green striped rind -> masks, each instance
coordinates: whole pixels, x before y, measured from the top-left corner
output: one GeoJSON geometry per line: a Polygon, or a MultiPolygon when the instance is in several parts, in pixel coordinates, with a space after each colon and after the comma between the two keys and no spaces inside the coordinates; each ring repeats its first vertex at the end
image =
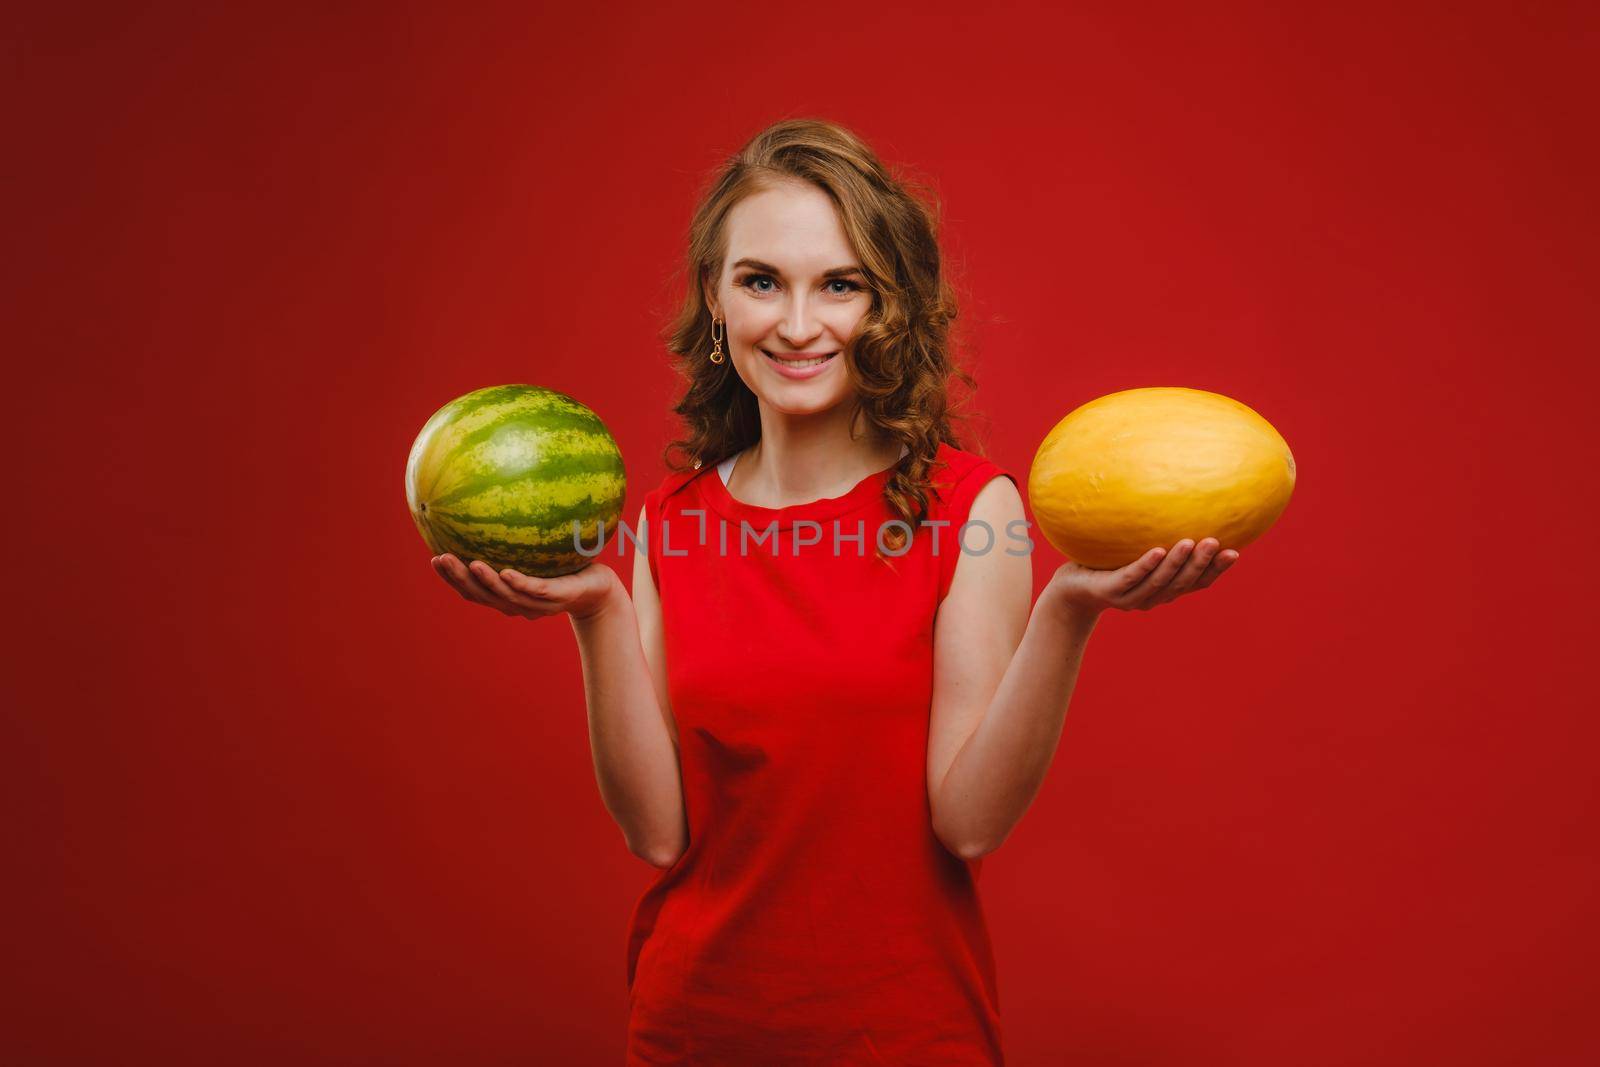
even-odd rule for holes
{"type": "Polygon", "coordinates": [[[603,520],[608,537],[617,527],[627,485],[621,454],[603,423],[590,409],[568,396],[538,387],[512,385],[479,390],[448,404],[431,418],[414,444],[407,468],[407,495],[420,533],[435,553],[451,552],[466,562],[479,558],[497,569],[510,567],[529,574],[552,576],[580,569],[590,561],[574,548],[574,520],[580,544],[593,553],[603,520]]]}
{"type": "Polygon", "coordinates": [[[604,431],[561,429],[547,431],[519,420],[500,427],[495,434],[478,439],[448,455],[440,466],[427,498],[432,506],[457,506],[477,499],[496,510],[513,504],[536,507],[543,494],[537,483],[551,483],[546,487],[551,494],[559,492],[561,481],[605,475],[622,476],[621,458],[610,435],[604,431]],[[507,481],[520,471],[531,477],[507,481]],[[515,501],[504,494],[513,488],[518,492],[515,501]]]}
{"type": "MultiPolygon", "coordinates": [[[[481,559],[497,570],[511,568],[532,576],[552,577],[577,571],[592,561],[597,549],[598,522],[579,527],[579,541],[590,556],[584,556],[573,547],[573,535],[570,527],[561,533],[560,539],[540,544],[531,544],[521,539],[521,529],[509,529],[510,536],[494,536],[490,526],[479,527],[466,536],[448,524],[430,523],[423,536],[435,553],[453,553],[464,562],[481,559]]],[[[607,519],[605,532],[609,539],[615,532],[615,520],[607,519]]]]}
{"type": "Polygon", "coordinates": [[[562,429],[597,435],[610,442],[610,435],[594,411],[570,397],[544,388],[522,385],[506,385],[474,391],[444,406],[427,422],[414,447],[414,458],[423,458],[415,473],[419,494],[430,499],[440,490],[436,479],[450,476],[446,465],[461,451],[490,444],[509,425],[520,424],[539,432],[562,429]]]}

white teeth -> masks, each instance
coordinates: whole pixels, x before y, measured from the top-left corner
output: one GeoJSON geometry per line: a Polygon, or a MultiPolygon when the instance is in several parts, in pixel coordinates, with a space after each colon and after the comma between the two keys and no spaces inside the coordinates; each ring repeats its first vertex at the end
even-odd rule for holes
{"type": "Polygon", "coordinates": [[[787,366],[800,368],[818,365],[832,358],[832,354],[807,360],[794,360],[776,357],[762,350],[768,358],[787,366]]]}

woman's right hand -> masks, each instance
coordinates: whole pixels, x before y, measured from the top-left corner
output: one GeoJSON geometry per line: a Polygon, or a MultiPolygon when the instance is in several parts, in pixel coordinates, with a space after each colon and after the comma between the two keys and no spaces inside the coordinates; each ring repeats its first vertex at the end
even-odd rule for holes
{"type": "Polygon", "coordinates": [[[615,571],[602,563],[589,563],[580,571],[552,578],[529,576],[510,569],[497,572],[487,564],[474,560],[469,568],[453,554],[447,553],[432,559],[434,570],[465,599],[490,607],[506,615],[534,619],[565,612],[575,620],[583,620],[597,614],[609,604],[614,593],[626,591],[615,571]]]}

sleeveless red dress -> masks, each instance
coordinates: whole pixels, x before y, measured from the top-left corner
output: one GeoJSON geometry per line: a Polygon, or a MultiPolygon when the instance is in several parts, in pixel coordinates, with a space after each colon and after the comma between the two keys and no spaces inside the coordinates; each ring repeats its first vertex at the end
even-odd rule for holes
{"type": "MultiPolygon", "coordinates": [[[[975,883],[982,861],[963,862],[933,834],[926,769],[933,675],[933,625],[961,550],[955,539],[980,488],[1006,471],[979,456],[941,443],[926,522],[903,554],[877,558],[879,526],[897,518],[882,495],[889,469],[870,475],[843,496],[772,510],[733,499],[713,465],[670,475],[646,497],[648,561],[660,596],[670,703],[678,730],[689,839],[686,852],[648,887],[631,917],[627,957],[630,998],[628,1064],[757,1065],[990,1065],[1003,1063],[994,959],[975,883]]],[[[995,530],[992,551],[1021,550],[1022,532],[995,530]]],[[[970,553],[984,552],[989,536],[975,525],[962,542],[970,553]]]]}

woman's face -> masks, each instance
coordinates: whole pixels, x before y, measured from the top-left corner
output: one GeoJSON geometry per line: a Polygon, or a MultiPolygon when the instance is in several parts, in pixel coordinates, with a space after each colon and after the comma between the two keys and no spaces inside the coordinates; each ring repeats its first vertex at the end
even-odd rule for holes
{"type": "Polygon", "coordinates": [[[724,349],[738,374],[764,405],[786,414],[810,414],[827,410],[856,395],[845,365],[847,346],[871,306],[871,294],[829,196],[809,183],[786,182],[748,197],[734,207],[727,218],[728,255],[714,289],[706,294],[713,314],[725,319],[724,349]],[[813,367],[792,358],[802,353],[830,357],[813,367]],[[774,356],[790,356],[790,361],[775,361],[774,356]]]}

